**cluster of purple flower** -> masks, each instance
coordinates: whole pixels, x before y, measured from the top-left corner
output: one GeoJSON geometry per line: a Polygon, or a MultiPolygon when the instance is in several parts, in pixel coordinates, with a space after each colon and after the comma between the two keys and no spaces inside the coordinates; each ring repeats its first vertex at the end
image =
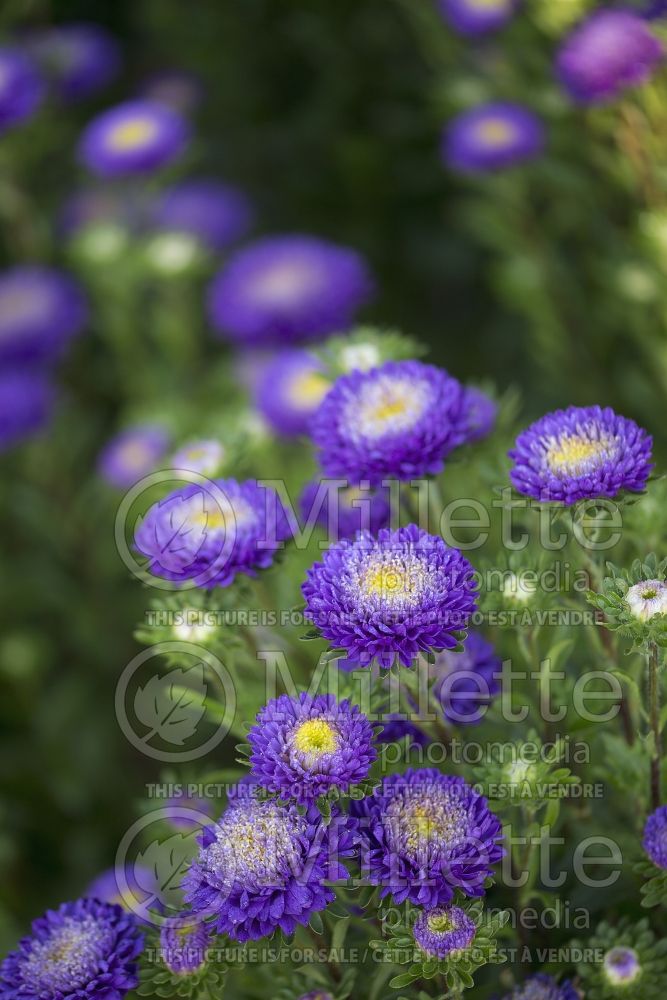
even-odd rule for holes
{"type": "Polygon", "coordinates": [[[87,322],[87,307],[83,293],[70,277],[54,269],[41,266],[15,266],[0,274],[0,363],[3,369],[0,379],[0,450],[4,450],[40,430],[47,424],[55,404],[56,392],[51,373],[56,362],[61,358],[72,339],[81,332],[87,322]]]}
{"type": "MultiPolygon", "coordinates": [[[[585,105],[614,100],[624,89],[646,82],[664,57],[663,45],[640,13],[621,9],[598,9],[577,26],[561,47],[556,59],[556,74],[571,99],[585,105]]],[[[452,169],[468,175],[501,170],[539,156],[545,145],[545,128],[539,116],[525,105],[507,101],[483,103],[459,114],[444,131],[442,147],[443,160],[452,169]]],[[[463,35],[476,36],[497,31],[513,17],[519,6],[517,0],[438,0],[441,12],[454,29],[463,35]]]]}

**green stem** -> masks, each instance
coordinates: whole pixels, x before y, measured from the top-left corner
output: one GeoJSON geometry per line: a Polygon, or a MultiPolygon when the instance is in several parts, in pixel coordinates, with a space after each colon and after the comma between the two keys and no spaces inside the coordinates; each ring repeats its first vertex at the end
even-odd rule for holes
{"type": "Polygon", "coordinates": [[[648,655],[648,677],[650,725],[654,740],[650,773],[651,777],[650,782],[652,809],[657,809],[661,803],[661,782],[662,742],[660,724],[660,701],[659,658],[657,645],[653,643],[649,648],[648,655]]]}

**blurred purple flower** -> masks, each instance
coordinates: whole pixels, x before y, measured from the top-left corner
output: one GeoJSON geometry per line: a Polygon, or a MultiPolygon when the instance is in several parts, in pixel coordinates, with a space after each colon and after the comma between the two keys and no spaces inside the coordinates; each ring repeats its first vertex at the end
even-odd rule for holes
{"type": "Polygon", "coordinates": [[[576,101],[586,104],[613,100],[626,88],[642,84],[649,79],[656,67],[664,58],[663,44],[651,31],[641,16],[628,10],[601,9],[594,12],[569,35],[558,53],[556,65],[557,75],[569,93],[576,101]]]}
{"type": "Polygon", "coordinates": [[[86,167],[97,176],[108,177],[149,173],[171,162],[183,152],[189,140],[189,127],[183,118],[163,105],[154,102],[134,100],[124,103],[102,113],[89,124],[82,134],[79,144],[79,157],[86,167]]]}
{"type": "Polygon", "coordinates": [[[458,115],[446,128],[442,142],[442,156],[445,163],[453,169],[465,173],[480,173],[505,169],[538,156],[543,150],[545,142],[544,128],[540,119],[531,111],[522,105],[506,102],[499,102],[480,105],[458,115]]]}
{"type": "Polygon", "coordinates": [[[112,486],[118,489],[127,489],[144,477],[155,471],[161,459],[165,456],[170,440],[169,434],[163,426],[156,424],[142,424],[127,428],[111,439],[103,449],[98,460],[98,472],[112,486]]]}

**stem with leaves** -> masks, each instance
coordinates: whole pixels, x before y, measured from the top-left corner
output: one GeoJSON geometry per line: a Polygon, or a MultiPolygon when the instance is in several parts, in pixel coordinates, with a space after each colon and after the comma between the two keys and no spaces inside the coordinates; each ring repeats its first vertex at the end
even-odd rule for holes
{"type": "Polygon", "coordinates": [[[657,809],[661,803],[661,783],[662,743],[660,713],[660,684],[659,671],[660,667],[658,647],[654,642],[649,646],[647,659],[648,673],[649,717],[652,736],[650,783],[652,808],[657,809]]]}

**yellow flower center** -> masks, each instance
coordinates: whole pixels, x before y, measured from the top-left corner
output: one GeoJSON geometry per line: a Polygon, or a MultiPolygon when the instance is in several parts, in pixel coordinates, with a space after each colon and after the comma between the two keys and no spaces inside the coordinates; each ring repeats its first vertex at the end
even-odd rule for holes
{"type": "Polygon", "coordinates": [[[565,435],[550,447],[547,453],[547,462],[550,468],[556,473],[560,472],[570,475],[582,475],[592,466],[599,464],[599,460],[607,453],[610,443],[608,439],[592,440],[576,434],[574,435],[565,435]]]}
{"type": "Polygon", "coordinates": [[[60,963],[69,957],[76,948],[78,943],[74,940],[67,940],[63,941],[58,941],[48,952],[48,959],[55,963],[60,963]]]}
{"type": "Polygon", "coordinates": [[[514,137],[515,133],[513,126],[509,123],[501,119],[489,119],[478,126],[478,135],[484,144],[491,147],[501,147],[506,145],[511,142],[514,137]]]}
{"type": "Polygon", "coordinates": [[[325,754],[334,752],[338,745],[338,736],[336,731],[330,723],[321,718],[307,720],[299,726],[294,735],[294,746],[301,752],[312,757],[319,757],[325,754]]]}
{"type": "Polygon", "coordinates": [[[410,593],[410,588],[406,576],[392,568],[382,566],[369,572],[365,578],[363,586],[365,591],[368,595],[381,596],[388,596],[399,593],[410,593]]]}
{"type": "Polygon", "coordinates": [[[299,376],[293,380],[289,390],[290,397],[295,404],[309,410],[318,406],[330,388],[330,383],[324,376],[316,372],[311,372],[299,376]]]}
{"type": "Polygon", "coordinates": [[[224,509],[217,504],[211,509],[206,508],[198,511],[195,518],[196,522],[211,531],[227,531],[228,519],[232,525],[237,527],[253,519],[253,510],[246,504],[239,500],[235,500],[233,507],[225,505],[224,509]]]}
{"type": "Polygon", "coordinates": [[[505,10],[510,8],[509,0],[468,0],[469,6],[474,9],[485,10],[505,10]]]}
{"type": "Polygon", "coordinates": [[[156,125],[152,120],[145,118],[138,118],[118,125],[112,131],[109,137],[109,143],[114,150],[121,151],[135,149],[143,145],[153,138],[156,132],[156,125]]]}
{"type": "Polygon", "coordinates": [[[448,914],[444,913],[438,913],[431,915],[428,919],[428,925],[430,930],[436,933],[444,933],[453,930],[455,925],[448,914]]]}
{"type": "Polygon", "coordinates": [[[364,574],[360,582],[360,589],[365,597],[378,597],[391,603],[403,598],[410,598],[420,593],[426,581],[426,576],[424,567],[420,560],[413,558],[399,559],[391,556],[383,559],[373,561],[364,574]]]}
{"type": "Polygon", "coordinates": [[[122,457],[127,466],[132,469],[140,469],[152,458],[152,454],[147,445],[141,442],[134,441],[126,443],[122,450],[122,457]]]}
{"type": "Polygon", "coordinates": [[[386,401],[376,408],[372,416],[378,420],[383,421],[397,415],[404,414],[407,408],[405,399],[399,398],[395,398],[386,401]]]}

